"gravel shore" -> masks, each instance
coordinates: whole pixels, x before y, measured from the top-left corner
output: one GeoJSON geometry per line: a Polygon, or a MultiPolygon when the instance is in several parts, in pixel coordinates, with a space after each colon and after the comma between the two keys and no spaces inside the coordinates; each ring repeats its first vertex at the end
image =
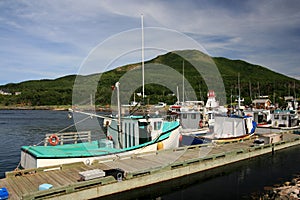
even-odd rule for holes
{"type": "Polygon", "coordinates": [[[279,200],[299,200],[300,198],[300,175],[296,175],[291,181],[288,181],[281,185],[276,185],[273,187],[265,187],[265,194],[258,199],[264,200],[268,200],[272,199],[279,200]]]}

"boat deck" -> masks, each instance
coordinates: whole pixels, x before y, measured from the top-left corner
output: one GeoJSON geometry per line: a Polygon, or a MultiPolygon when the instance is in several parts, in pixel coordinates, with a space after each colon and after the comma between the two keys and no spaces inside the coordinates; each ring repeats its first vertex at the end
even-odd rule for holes
{"type": "Polygon", "coordinates": [[[95,141],[91,142],[73,144],[69,144],[53,146],[26,146],[22,147],[22,150],[28,152],[34,156],[38,158],[42,157],[43,158],[55,158],[60,157],[64,158],[73,157],[88,157],[104,155],[106,154],[119,152],[121,150],[112,148],[104,147],[99,148],[98,141],[95,141]]]}
{"type": "MultiPolygon", "coordinates": [[[[261,146],[253,146],[253,142],[254,138],[241,142],[222,144],[211,144],[183,147],[172,150],[164,150],[156,152],[151,152],[120,157],[116,156],[105,159],[98,160],[90,165],[86,165],[83,163],[76,163],[51,167],[16,171],[7,173],[5,178],[0,180],[0,187],[6,187],[10,195],[8,199],[39,199],[51,197],[63,196],[72,193],[80,194],[80,192],[87,191],[92,188],[101,187],[117,183],[116,179],[110,176],[87,181],[80,181],[80,177],[79,172],[95,169],[100,169],[104,170],[120,168],[125,171],[126,176],[123,184],[132,179],[136,180],[146,175],[163,173],[185,166],[192,168],[192,165],[196,163],[204,163],[205,167],[200,170],[205,170],[211,168],[234,162],[251,157],[249,153],[256,152],[252,157],[263,154],[262,150],[266,150],[264,153],[270,152],[270,148],[279,147],[277,149],[289,147],[288,143],[299,144],[300,139],[300,135],[288,133],[284,133],[282,143],[274,144],[269,144],[261,146]],[[51,190],[38,191],[40,185],[45,183],[53,185],[51,190]],[[244,154],[242,159],[237,157],[244,154]],[[225,159],[229,156],[230,159],[225,159]]],[[[140,186],[153,179],[144,178],[140,186]]],[[[105,195],[108,190],[103,190],[101,195],[105,195]]],[[[90,193],[90,198],[95,198],[94,194],[90,193]]],[[[135,184],[139,184],[139,181],[135,181],[135,184]]],[[[130,183],[125,185],[129,188],[130,183]]],[[[159,178],[164,178],[161,174],[159,178]]],[[[186,171],[187,174],[192,172],[186,171]]]]}

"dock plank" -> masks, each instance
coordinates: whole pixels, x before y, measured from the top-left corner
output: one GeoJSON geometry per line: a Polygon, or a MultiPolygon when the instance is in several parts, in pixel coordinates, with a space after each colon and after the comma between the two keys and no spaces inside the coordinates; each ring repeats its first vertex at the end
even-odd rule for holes
{"type": "Polygon", "coordinates": [[[7,179],[7,184],[9,185],[7,189],[8,189],[9,193],[14,193],[14,194],[17,198],[22,196],[22,193],[18,188],[16,184],[13,183],[15,182],[11,179],[7,179]]]}

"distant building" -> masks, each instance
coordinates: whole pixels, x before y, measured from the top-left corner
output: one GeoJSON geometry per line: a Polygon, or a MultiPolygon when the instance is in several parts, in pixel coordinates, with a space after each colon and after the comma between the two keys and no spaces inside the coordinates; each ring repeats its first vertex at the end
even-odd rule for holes
{"type": "Polygon", "coordinates": [[[0,90],[0,94],[3,95],[12,95],[12,93],[4,91],[5,90],[0,90]]]}
{"type": "Polygon", "coordinates": [[[252,103],[254,107],[254,108],[259,109],[266,109],[270,107],[271,105],[271,101],[268,99],[256,99],[252,101],[252,103]]]}
{"type": "Polygon", "coordinates": [[[0,90],[0,95],[10,96],[11,95],[21,95],[21,92],[17,92],[13,93],[10,92],[5,90],[0,90]]]}

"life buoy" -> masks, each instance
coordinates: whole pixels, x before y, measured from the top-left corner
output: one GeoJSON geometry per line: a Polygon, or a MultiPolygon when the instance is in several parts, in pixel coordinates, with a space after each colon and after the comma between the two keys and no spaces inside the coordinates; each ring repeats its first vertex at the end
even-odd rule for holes
{"type": "Polygon", "coordinates": [[[49,138],[48,141],[52,146],[56,146],[59,142],[59,138],[56,134],[52,134],[49,138]]]}
{"type": "Polygon", "coordinates": [[[203,128],[203,121],[201,119],[199,122],[199,127],[202,128],[203,128]]]}
{"type": "Polygon", "coordinates": [[[112,141],[113,139],[114,138],[110,135],[106,137],[108,138],[107,139],[112,141]]]}

